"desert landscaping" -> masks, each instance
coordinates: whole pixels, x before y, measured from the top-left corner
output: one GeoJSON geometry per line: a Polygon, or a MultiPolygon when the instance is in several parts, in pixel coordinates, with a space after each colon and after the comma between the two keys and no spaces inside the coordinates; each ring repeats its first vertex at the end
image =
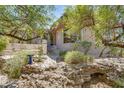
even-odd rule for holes
{"type": "Polygon", "coordinates": [[[124,15],[124,6],[114,5],[100,5],[102,6],[94,5],[96,6],[88,5],[62,6],[40,5],[41,6],[23,5],[5,5],[0,7],[0,68],[0,88],[123,88],[124,86],[124,15]],[[55,10],[58,14],[60,12],[56,9],[64,7],[63,13],[57,18],[55,18],[55,10]]]}

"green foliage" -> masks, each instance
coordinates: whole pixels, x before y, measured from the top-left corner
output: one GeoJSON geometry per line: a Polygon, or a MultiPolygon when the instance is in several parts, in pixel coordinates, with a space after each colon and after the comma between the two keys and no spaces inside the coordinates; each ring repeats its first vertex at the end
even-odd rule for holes
{"type": "MultiPolygon", "coordinates": [[[[8,6],[4,5],[5,6],[0,6],[0,34],[3,35],[3,34],[6,35],[5,33],[10,33],[11,35],[15,35],[21,38],[25,36],[22,35],[24,35],[29,38],[30,38],[35,35],[34,34],[34,33],[40,35],[38,36],[43,36],[46,30],[51,24],[53,18],[52,14],[53,15],[54,6],[40,5],[42,6],[28,5],[12,5],[8,6]],[[21,33],[26,33],[24,34],[21,33]]],[[[18,38],[14,37],[15,38],[17,39],[18,38]]],[[[8,34],[7,36],[9,36],[8,34]]]]}
{"type": "Polygon", "coordinates": [[[124,55],[124,49],[116,47],[110,47],[110,53],[109,51],[110,56],[119,57],[123,57],[124,55]]]}
{"type": "Polygon", "coordinates": [[[116,80],[115,79],[115,83],[114,87],[117,88],[124,88],[124,77],[122,77],[120,78],[116,80]]]}
{"type": "MultiPolygon", "coordinates": [[[[124,6],[117,5],[117,6],[112,5],[94,6],[80,5],[76,5],[78,6],[71,6],[67,8],[66,9],[64,14],[62,18],[64,19],[63,23],[65,23],[65,28],[68,28],[70,32],[70,33],[74,33],[74,32],[78,33],[80,32],[82,28],[91,26],[93,30],[93,32],[95,35],[96,45],[101,47],[103,43],[103,40],[113,39],[114,38],[113,33],[116,32],[111,29],[117,24],[121,22],[123,22],[124,16],[124,6]]],[[[123,38],[124,34],[123,36],[122,31],[119,32],[115,34],[121,35],[122,36],[119,36],[123,38]]],[[[124,39],[121,40],[123,44],[123,41],[124,39]]],[[[115,41],[117,41],[116,39],[115,41]]]]}
{"type": "Polygon", "coordinates": [[[4,50],[8,44],[9,42],[8,38],[1,36],[0,37],[0,52],[4,50]]]}
{"type": "Polygon", "coordinates": [[[117,7],[115,6],[108,6],[104,5],[106,6],[97,6],[97,8],[95,8],[94,13],[94,17],[96,22],[95,23],[94,28],[95,32],[93,33],[95,33],[97,42],[96,41],[97,45],[99,45],[103,42],[101,42],[103,38],[103,36],[104,34],[109,32],[114,25],[114,24],[119,23],[117,21],[117,17],[116,12],[117,12],[115,8],[117,7]]]}
{"type": "Polygon", "coordinates": [[[77,51],[70,51],[66,53],[64,61],[68,63],[69,64],[76,64],[80,63],[93,62],[93,57],[89,56],[90,55],[85,55],[81,52],[77,51]]]}
{"type": "Polygon", "coordinates": [[[7,60],[5,65],[3,69],[4,72],[7,73],[10,78],[19,78],[19,77],[21,74],[21,70],[22,66],[26,65],[27,63],[27,54],[29,53],[22,51],[15,53],[14,57],[7,60]]]}
{"type": "MultiPolygon", "coordinates": [[[[115,36],[114,34],[118,34],[116,35],[120,34],[121,35],[122,33],[122,36],[119,37],[123,38],[123,36],[122,32],[124,31],[118,31],[117,33],[117,29],[112,29],[116,24],[117,26],[117,24],[122,22],[123,24],[124,12],[124,7],[122,6],[116,5],[118,6],[109,5],[105,5],[103,6],[98,6],[94,8],[94,20],[95,18],[94,32],[96,37],[97,45],[100,46],[103,42],[103,40],[110,40],[115,43],[115,41],[118,45],[119,44],[118,40],[120,40],[119,38],[116,40],[112,40],[116,37],[115,36]]],[[[122,44],[123,42],[124,38],[123,40],[122,38],[122,44]]],[[[109,41],[106,42],[109,43],[109,41]]],[[[112,46],[114,46],[113,44],[112,46]]]]}
{"type": "Polygon", "coordinates": [[[84,54],[87,54],[89,50],[92,45],[92,43],[88,41],[81,41],[81,43],[80,41],[81,45],[84,49],[84,54]]]}
{"type": "Polygon", "coordinates": [[[84,47],[82,48],[90,48],[92,44],[92,43],[88,41],[81,41],[80,43],[82,44],[80,45],[84,47]]]}
{"type": "Polygon", "coordinates": [[[84,50],[84,54],[87,54],[92,45],[92,43],[88,41],[79,41],[81,42],[77,42],[73,44],[73,50],[79,50],[83,48],[84,50]]]}
{"type": "Polygon", "coordinates": [[[80,50],[80,48],[81,44],[79,42],[75,42],[74,44],[73,42],[72,49],[75,50],[80,50]]]}
{"type": "Polygon", "coordinates": [[[64,59],[65,55],[67,52],[68,51],[60,51],[59,54],[60,58],[63,59],[64,59]]]}
{"type": "Polygon", "coordinates": [[[115,87],[118,88],[124,88],[124,80],[117,80],[116,83],[115,87]]]}
{"type": "Polygon", "coordinates": [[[85,27],[86,24],[84,20],[88,18],[88,19],[92,18],[93,14],[92,7],[94,6],[81,5],[77,5],[79,6],[71,6],[65,9],[65,14],[64,19],[63,17],[65,24],[66,22],[66,27],[69,28],[70,32],[75,32],[76,30],[77,33],[81,31],[80,30],[84,27],[85,27]]]}

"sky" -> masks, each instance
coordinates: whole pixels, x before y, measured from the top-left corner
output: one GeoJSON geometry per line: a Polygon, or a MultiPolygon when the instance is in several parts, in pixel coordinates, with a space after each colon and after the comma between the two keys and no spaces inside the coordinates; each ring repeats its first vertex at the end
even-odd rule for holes
{"type": "Polygon", "coordinates": [[[56,20],[62,16],[63,15],[65,6],[63,5],[55,5],[55,13],[54,13],[56,17],[56,20]]]}

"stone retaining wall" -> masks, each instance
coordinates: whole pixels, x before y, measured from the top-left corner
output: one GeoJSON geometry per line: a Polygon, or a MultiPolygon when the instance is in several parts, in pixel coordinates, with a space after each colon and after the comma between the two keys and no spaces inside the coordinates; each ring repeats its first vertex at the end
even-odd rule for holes
{"type": "Polygon", "coordinates": [[[10,43],[5,50],[1,53],[0,54],[3,55],[11,55],[15,52],[21,51],[21,50],[29,52],[33,54],[38,54],[39,50],[40,52],[42,48],[43,52],[43,54],[47,54],[47,41],[45,40],[43,40],[42,44],[26,44],[14,43],[10,43]]]}

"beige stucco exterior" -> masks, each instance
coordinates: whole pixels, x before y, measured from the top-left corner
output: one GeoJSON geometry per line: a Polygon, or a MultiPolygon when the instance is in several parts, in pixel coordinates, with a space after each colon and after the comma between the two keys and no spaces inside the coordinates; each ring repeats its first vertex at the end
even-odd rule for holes
{"type": "MultiPolygon", "coordinates": [[[[95,42],[95,36],[91,27],[86,27],[82,29],[81,32],[81,41],[85,41],[84,40],[92,42],[92,46],[89,52],[87,53],[89,54],[95,56],[93,57],[98,57],[102,49],[103,48],[99,48],[97,47],[96,49],[95,42]]],[[[56,47],[61,51],[63,51],[72,50],[73,46],[73,43],[64,43],[64,34],[62,30],[62,29],[59,31],[57,31],[56,36],[56,47]]],[[[83,52],[82,48],[81,49],[83,52]]]]}
{"type": "Polygon", "coordinates": [[[56,44],[57,48],[62,49],[63,43],[64,42],[63,37],[64,39],[63,35],[63,31],[61,30],[62,31],[57,31],[56,36],[56,44]]]}
{"type": "Polygon", "coordinates": [[[95,36],[91,27],[86,27],[82,29],[81,32],[81,41],[86,41],[84,40],[89,41],[91,41],[89,42],[95,43],[95,36]]]}
{"type": "MultiPolygon", "coordinates": [[[[57,48],[59,48],[61,50],[68,50],[72,48],[72,44],[74,43],[64,43],[64,34],[61,28],[61,31],[57,31],[56,36],[56,44],[57,48]]],[[[84,27],[81,31],[81,41],[85,41],[83,40],[89,41],[93,43],[95,43],[95,36],[94,36],[91,28],[89,27],[85,28],[84,27]]]]}

